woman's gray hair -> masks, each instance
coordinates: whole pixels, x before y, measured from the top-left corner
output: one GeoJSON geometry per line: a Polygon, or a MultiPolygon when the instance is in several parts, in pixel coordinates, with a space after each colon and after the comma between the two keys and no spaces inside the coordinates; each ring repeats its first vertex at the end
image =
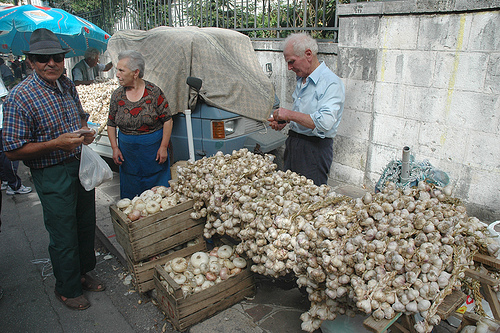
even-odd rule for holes
{"type": "Polygon", "coordinates": [[[305,33],[295,33],[290,35],[285,39],[284,44],[284,50],[290,43],[293,47],[293,51],[296,56],[303,56],[306,50],[310,49],[313,55],[317,55],[318,51],[318,45],[316,40],[309,35],[305,33]]]}
{"type": "Polygon", "coordinates": [[[144,76],[145,64],[145,60],[141,53],[137,51],[133,50],[126,50],[119,53],[118,58],[119,61],[123,59],[128,59],[127,66],[131,71],[139,70],[139,78],[142,78],[144,76]]]}

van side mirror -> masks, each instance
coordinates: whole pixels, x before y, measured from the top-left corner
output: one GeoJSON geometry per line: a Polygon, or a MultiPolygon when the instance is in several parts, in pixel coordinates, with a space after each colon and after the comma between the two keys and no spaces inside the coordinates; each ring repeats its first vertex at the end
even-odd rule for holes
{"type": "Polygon", "coordinates": [[[197,92],[199,93],[200,90],[202,85],[202,81],[200,78],[194,77],[187,77],[186,83],[197,92]]]}

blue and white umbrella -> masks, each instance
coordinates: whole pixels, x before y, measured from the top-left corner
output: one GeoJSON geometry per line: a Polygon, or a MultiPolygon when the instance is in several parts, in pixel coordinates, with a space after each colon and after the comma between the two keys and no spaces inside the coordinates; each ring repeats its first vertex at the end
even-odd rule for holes
{"type": "Polygon", "coordinates": [[[24,51],[29,50],[29,41],[32,32],[39,28],[45,28],[50,30],[57,35],[63,48],[69,48],[70,50],[66,57],[82,56],[87,48],[93,47],[102,52],[105,52],[110,35],[100,28],[92,23],[86,20],[60,9],[54,8],[29,5],[21,6],[0,6],[0,53],[11,53],[15,55],[22,55],[24,51]]]}

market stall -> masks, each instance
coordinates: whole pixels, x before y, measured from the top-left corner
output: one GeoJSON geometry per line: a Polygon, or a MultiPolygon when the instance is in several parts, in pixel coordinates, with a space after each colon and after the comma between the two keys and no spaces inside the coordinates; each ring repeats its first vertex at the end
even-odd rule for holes
{"type": "MultiPolygon", "coordinates": [[[[171,181],[169,191],[176,204],[188,200],[193,200],[192,220],[204,220],[204,238],[226,235],[237,241],[236,254],[248,258],[253,273],[274,277],[279,277],[291,273],[296,276],[298,286],[306,288],[311,304],[310,310],[301,315],[303,331],[313,332],[324,321],[333,321],[338,314],[369,313],[374,321],[390,320],[403,314],[409,318],[420,316],[412,325],[415,332],[428,332],[443,319],[440,309],[449,295],[461,293],[471,295],[476,291],[469,272],[481,269],[474,259],[480,254],[494,259],[499,249],[498,243],[491,236],[483,223],[476,218],[468,216],[465,207],[452,195],[450,187],[440,188],[423,181],[414,187],[402,189],[389,182],[379,193],[366,193],[362,198],[354,199],[334,194],[327,185],[317,186],[307,179],[289,171],[285,172],[277,170],[270,157],[257,155],[243,149],[229,154],[219,154],[177,167],[177,180],[171,181]]],[[[186,286],[183,290],[185,297],[197,293],[186,286]]],[[[130,203],[126,208],[134,210],[135,206],[130,203]]]]}

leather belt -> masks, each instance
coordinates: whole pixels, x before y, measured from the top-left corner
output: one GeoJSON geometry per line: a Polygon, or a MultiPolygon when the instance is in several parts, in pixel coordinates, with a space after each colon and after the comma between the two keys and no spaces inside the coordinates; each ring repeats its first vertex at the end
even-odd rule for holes
{"type": "Polygon", "coordinates": [[[293,137],[294,137],[306,140],[310,142],[316,143],[322,141],[320,140],[324,140],[322,138],[315,136],[309,136],[298,133],[292,130],[289,130],[288,132],[288,136],[293,137]]]}
{"type": "Polygon", "coordinates": [[[59,163],[60,164],[68,164],[73,162],[78,161],[81,159],[75,155],[72,156],[66,159],[59,163]]]}

